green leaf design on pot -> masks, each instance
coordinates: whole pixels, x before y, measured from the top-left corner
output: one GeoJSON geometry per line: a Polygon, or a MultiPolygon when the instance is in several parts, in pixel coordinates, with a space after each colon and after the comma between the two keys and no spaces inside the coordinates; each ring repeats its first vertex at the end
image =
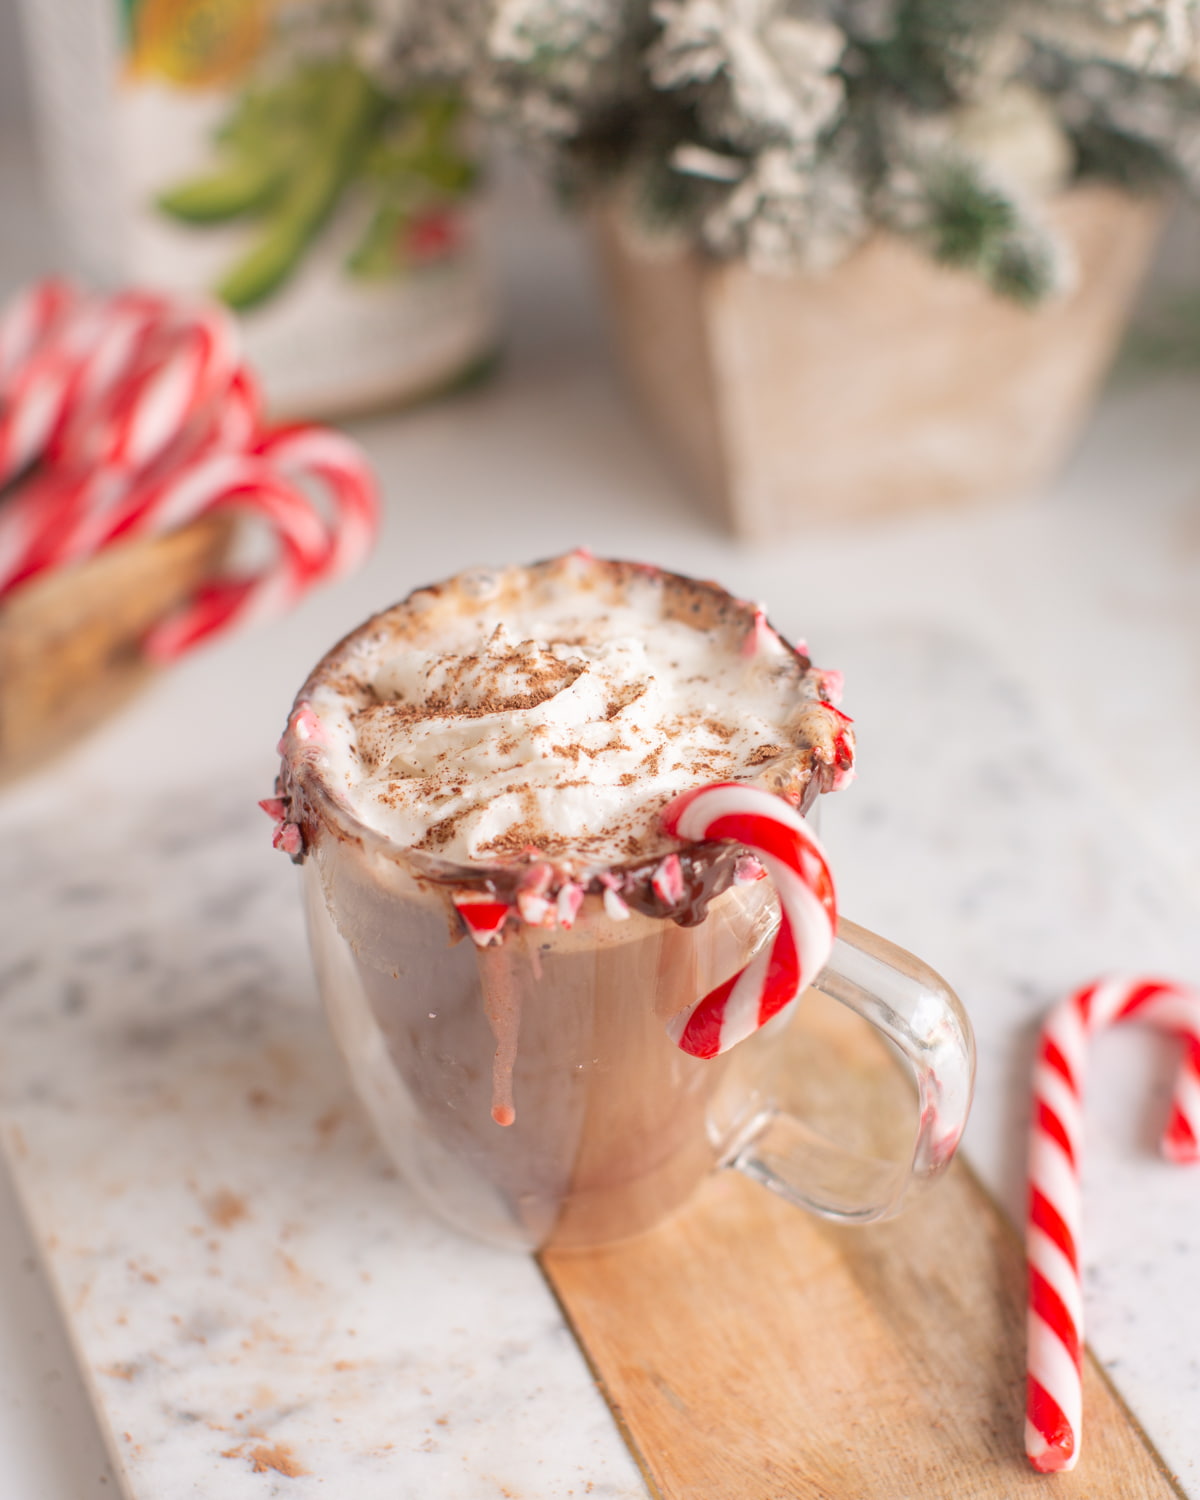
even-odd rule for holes
{"type": "Polygon", "coordinates": [[[234,308],[245,309],[265,299],[287,279],[329,216],[354,173],[382,111],[384,101],[364,74],[350,63],[340,63],[321,70],[323,87],[312,115],[305,149],[295,160],[267,216],[265,231],[257,245],[225,275],[218,287],[219,294],[234,308]]]}
{"type": "Polygon", "coordinates": [[[286,173],[280,165],[266,156],[258,159],[251,157],[231,159],[224,168],[209,175],[197,178],[161,195],[157,201],[163,211],[184,222],[198,224],[219,223],[268,206],[286,180],[286,173]]]}
{"type": "Polygon", "coordinates": [[[375,196],[375,207],[364,234],[345,264],[350,274],[365,279],[386,277],[401,269],[444,259],[456,250],[460,236],[449,206],[470,191],[477,179],[477,168],[463,153],[461,142],[462,102],[455,96],[444,92],[414,91],[397,102],[385,130],[374,144],[363,165],[363,182],[375,196]]]}
{"type": "Polygon", "coordinates": [[[130,47],[135,33],[135,23],[139,0],[117,0],[121,41],[126,50],[130,47]]]}
{"type": "Polygon", "coordinates": [[[222,277],[215,290],[231,306],[242,311],[266,301],[287,282],[332,215],[347,201],[365,211],[367,226],[345,265],[348,274],[363,278],[384,277],[444,258],[458,247],[447,209],[473,186],[477,172],[461,147],[462,104],[451,92],[426,89],[399,96],[386,96],[351,57],[343,57],[303,63],[285,76],[249,87],[215,135],[219,164],[210,172],[170,188],[156,199],[159,210],[186,225],[201,226],[246,219],[262,226],[254,244],[222,277]]]}

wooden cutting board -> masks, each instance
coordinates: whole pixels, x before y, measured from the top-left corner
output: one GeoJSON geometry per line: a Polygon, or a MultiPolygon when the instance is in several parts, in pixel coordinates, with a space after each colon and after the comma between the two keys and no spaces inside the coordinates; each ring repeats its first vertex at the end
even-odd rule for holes
{"type": "MultiPolygon", "coordinates": [[[[546,1253],[542,1266],[655,1496],[670,1500],[1004,1500],[1052,1495],[1148,1500],[1182,1493],[1091,1357],[1086,1364],[1084,1449],[1075,1472],[1051,1478],[1031,1471],[1023,1451],[1025,1275],[1019,1238],[962,1161],[896,1220],[864,1229],[835,1226],[804,1213],[731,1170],[713,1175],[684,1211],[648,1235],[596,1251],[546,1253]]],[[[857,1125],[894,1115],[903,1085],[889,1056],[857,1020],[810,993],[788,1038],[788,1074],[801,1082],[792,1101],[820,1123],[838,1101],[857,1125]]]]}

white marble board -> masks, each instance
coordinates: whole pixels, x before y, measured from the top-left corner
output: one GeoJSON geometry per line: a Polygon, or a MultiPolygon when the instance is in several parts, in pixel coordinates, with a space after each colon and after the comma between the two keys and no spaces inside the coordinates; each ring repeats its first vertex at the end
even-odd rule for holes
{"type": "MultiPolygon", "coordinates": [[[[372,1500],[642,1496],[646,1490],[532,1261],[472,1245],[435,1226],[385,1166],[352,1102],[312,995],[292,870],[271,850],[249,773],[95,822],[80,815],[11,830],[0,852],[0,893],[10,937],[0,975],[0,1134],[67,1320],[121,1481],[133,1500],[332,1494],[372,1500]]],[[[848,913],[914,948],[956,982],[974,1016],[980,1043],[979,1090],[966,1150],[1013,1215],[1020,1215],[1027,1066],[1036,1015],[1066,989],[1108,966],[1159,969],[1200,980],[1196,911],[1058,743],[1021,687],[978,648],[957,636],[903,628],[830,640],[827,656],[846,668],[863,742],[860,785],[828,803],[824,825],[848,913]]],[[[1200,1302],[1192,1292],[1200,1238],[1200,1177],[1155,1159],[1152,1133],[1169,1084],[1167,1047],[1133,1032],[1098,1044],[1089,1137],[1086,1257],[1090,1335],[1099,1355],[1189,1494],[1200,1496],[1200,1302]]]]}
{"type": "Polygon", "coordinates": [[[0,884],[12,932],[29,934],[25,952],[13,951],[0,974],[3,1141],[82,1364],[120,1482],[135,1500],[224,1499],[321,1493],[364,1500],[644,1496],[645,1488],[532,1260],[470,1244],[431,1221],[387,1168],[352,1100],[313,996],[292,868],[269,848],[269,826],[244,785],[189,791],[128,821],[58,827],[6,842],[0,884]]]}

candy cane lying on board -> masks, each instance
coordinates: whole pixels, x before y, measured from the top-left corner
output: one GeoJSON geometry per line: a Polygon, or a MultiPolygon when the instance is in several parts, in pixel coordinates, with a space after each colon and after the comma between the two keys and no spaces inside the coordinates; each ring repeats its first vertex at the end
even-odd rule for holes
{"type": "Polygon", "coordinates": [[[1089,1036],[1104,1027],[1127,1020],[1141,1020],[1182,1037],[1186,1046],[1161,1147],[1170,1160],[1182,1163],[1200,1161],[1200,994],[1170,983],[1144,979],[1111,979],[1082,988],[1052,1011],[1042,1031],[1034,1076],[1034,1099],[1029,1171],[1030,1191],[1026,1241],[1029,1284],[1027,1375],[1026,1450],[1034,1468],[1045,1473],[1073,1469],[1080,1451],[1082,1411],[1083,1300],[1080,1268],[1082,1105],[1089,1036]]]}
{"type": "Polygon", "coordinates": [[[781,922],[773,941],[744,968],[672,1020],[667,1030],[680,1048],[693,1056],[708,1058],[721,1053],[758,1029],[787,1005],[816,977],[829,958],[838,920],[832,876],[822,848],[800,814],[777,796],[760,788],[737,783],[716,783],[683,794],[666,807],[661,817],[668,833],[691,841],[732,840],[751,849],[765,868],[781,903],[781,922]]]}

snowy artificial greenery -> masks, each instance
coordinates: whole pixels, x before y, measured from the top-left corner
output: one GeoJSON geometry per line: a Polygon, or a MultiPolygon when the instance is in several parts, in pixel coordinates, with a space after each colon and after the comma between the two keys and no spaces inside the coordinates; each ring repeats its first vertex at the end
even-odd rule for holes
{"type": "Polygon", "coordinates": [[[391,0],[393,57],[456,78],[477,110],[540,151],[560,184],[576,195],[615,194],[640,228],[772,271],[831,268],[879,225],[901,232],[944,262],[972,269],[999,291],[1030,304],[1057,290],[1066,268],[1063,250],[1041,220],[1040,205],[1080,175],[1106,177],[1132,187],[1176,180],[1200,188],[1200,0],[436,0],[391,0]]]}

